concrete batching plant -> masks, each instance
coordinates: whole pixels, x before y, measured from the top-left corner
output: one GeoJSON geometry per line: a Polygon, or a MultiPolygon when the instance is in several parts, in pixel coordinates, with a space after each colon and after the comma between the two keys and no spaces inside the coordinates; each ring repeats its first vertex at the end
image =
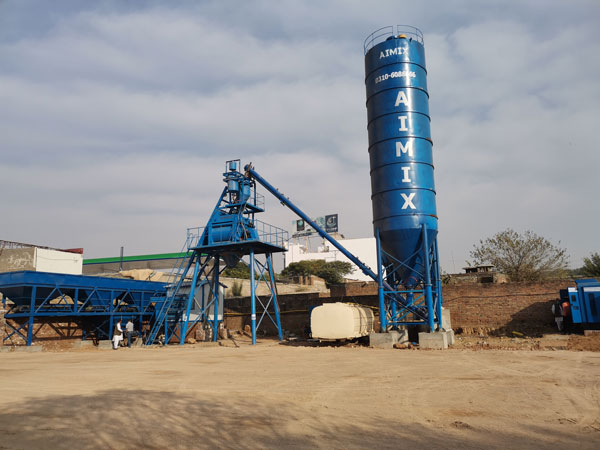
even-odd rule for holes
{"type": "MultiPolygon", "coordinates": [[[[243,169],[239,160],[227,161],[223,178],[225,185],[205,228],[189,233],[181,264],[177,266],[178,281],[170,286],[160,285],[155,291],[140,283],[124,286],[122,280],[81,285],[81,280],[12,279],[0,286],[0,291],[19,299],[19,314],[27,317],[28,341],[31,345],[33,319],[41,314],[57,316],[66,314],[78,318],[88,315],[103,322],[94,326],[108,336],[116,314],[129,313],[150,326],[146,342],[149,346],[157,342],[167,343],[177,338],[182,345],[194,325],[199,324],[210,329],[213,340],[217,340],[219,327],[223,317],[223,298],[220,274],[228,267],[234,267],[242,257],[249,257],[251,289],[251,318],[252,340],[256,344],[256,333],[264,319],[270,320],[282,340],[282,332],[272,260],[272,253],[284,252],[288,234],[283,230],[255,219],[255,215],[264,212],[264,199],[255,189],[261,185],[352,262],[368,277],[378,283],[379,319],[383,333],[409,325],[423,325],[430,332],[442,329],[442,300],[437,241],[438,221],[436,207],[425,60],[422,33],[414,27],[397,26],[383,28],[370,35],[364,43],[373,221],[377,252],[376,271],[369,267],[299,208],[248,164],[243,169]],[[261,299],[256,291],[257,283],[264,283],[270,293],[261,299]],[[64,304],[48,306],[55,294],[64,299],[64,304]],[[193,279],[185,279],[189,271],[193,279]]],[[[361,325],[350,334],[364,336],[374,319],[362,320],[358,309],[340,307],[332,309],[361,325]]]]}

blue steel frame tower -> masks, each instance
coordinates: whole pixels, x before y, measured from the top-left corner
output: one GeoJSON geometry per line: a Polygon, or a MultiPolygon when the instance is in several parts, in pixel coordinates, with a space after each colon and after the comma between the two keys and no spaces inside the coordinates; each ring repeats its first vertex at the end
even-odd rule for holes
{"type": "Polygon", "coordinates": [[[286,231],[255,219],[255,214],[264,212],[264,197],[257,194],[255,181],[239,171],[240,160],[226,161],[226,169],[223,175],[226,185],[206,226],[190,241],[188,232],[188,249],[191,254],[180,275],[178,282],[172,287],[151,331],[147,344],[152,344],[164,326],[165,345],[179,332],[180,345],[184,344],[188,331],[198,322],[211,325],[213,341],[217,341],[220,310],[224,300],[220,292],[220,275],[227,267],[233,267],[245,256],[249,256],[251,291],[251,313],[252,343],[256,345],[256,333],[265,318],[269,318],[278,331],[279,340],[283,338],[282,334],[275,279],[271,254],[286,251],[284,246],[289,237],[286,231]],[[261,297],[257,295],[257,287],[261,282],[267,286],[269,294],[261,297]],[[194,268],[189,293],[185,287],[187,273],[194,268]],[[194,305],[197,313],[195,319],[189,320],[194,305]],[[208,296],[205,288],[207,284],[208,296]],[[257,316],[257,303],[259,307],[257,316]]]}
{"type": "Polygon", "coordinates": [[[423,35],[417,28],[401,25],[382,28],[372,33],[365,41],[365,79],[367,100],[369,149],[371,173],[373,217],[374,231],[377,243],[381,331],[403,325],[426,323],[432,331],[441,326],[441,310],[442,300],[437,241],[438,221],[436,207],[431,137],[423,35]]]}

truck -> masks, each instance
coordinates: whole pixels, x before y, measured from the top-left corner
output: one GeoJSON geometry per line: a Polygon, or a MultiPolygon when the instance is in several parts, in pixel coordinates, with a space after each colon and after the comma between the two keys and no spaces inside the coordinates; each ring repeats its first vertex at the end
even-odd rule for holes
{"type": "Polygon", "coordinates": [[[596,279],[581,279],[576,281],[576,287],[569,287],[568,289],[560,291],[560,296],[562,301],[569,301],[571,314],[573,323],[580,324],[600,324],[600,282],[596,279]]]}

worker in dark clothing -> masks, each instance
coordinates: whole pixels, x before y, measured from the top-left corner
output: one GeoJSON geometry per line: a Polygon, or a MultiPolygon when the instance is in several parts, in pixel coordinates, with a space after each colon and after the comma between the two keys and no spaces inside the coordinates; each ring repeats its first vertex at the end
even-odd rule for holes
{"type": "Polygon", "coordinates": [[[552,312],[559,332],[562,332],[564,328],[564,319],[562,309],[562,301],[560,300],[556,300],[552,305],[552,312]]]}

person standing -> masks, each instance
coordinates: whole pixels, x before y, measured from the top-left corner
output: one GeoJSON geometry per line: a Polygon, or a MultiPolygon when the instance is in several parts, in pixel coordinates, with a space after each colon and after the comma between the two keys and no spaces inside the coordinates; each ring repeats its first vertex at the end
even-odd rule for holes
{"type": "Polygon", "coordinates": [[[132,338],[134,334],[134,327],[133,322],[129,319],[126,325],[126,329],[127,347],[131,349],[132,338]]]}
{"type": "Polygon", "coordinates": [[[113,350],[117,350],[119,346],[119,344],[123,339],[123,331],[121,325],[121,320],[119,319],[114,329],[113,338],[113,350]]]}
{"type": "Polygon", "coordinates": [[[562,332],[564,328],[563,309],[561,300],[560,299],[555,301],[552,305],[552,312],[559,332],[562,332]]]}

